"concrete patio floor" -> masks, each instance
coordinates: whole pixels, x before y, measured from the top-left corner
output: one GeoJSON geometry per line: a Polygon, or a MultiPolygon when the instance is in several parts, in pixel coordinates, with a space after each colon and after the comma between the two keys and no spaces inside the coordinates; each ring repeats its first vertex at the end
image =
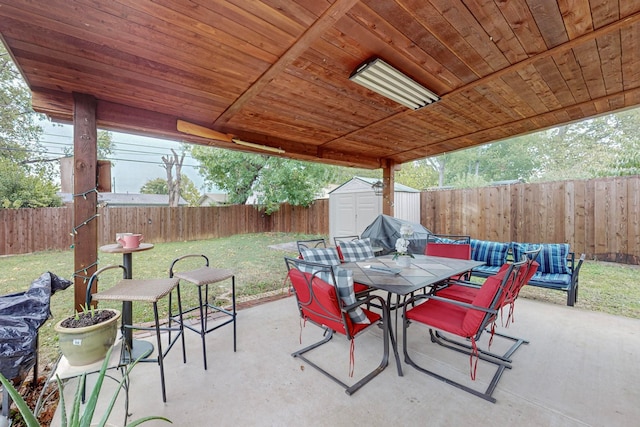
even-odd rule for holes
{"type": "MultiPolygon", "coordinates": [[[[381,374],[352,396],[347,396],[342,388],[302,361],[289,355],[295,350],[313,342],[321,337],[319,328],[309,324],[301,328],[293,296],[244,309],[238,312],[238,351],[232,351],[232,328],[227,326],[207,336],[209,370],[203,370],[201,347],[198,335],[187,330],[187,363],[183,365],[179,346],[174,348],[165,361],[168,402],[162,403],[158,366],[152,363],[140,364],[134,368],[130,393],[130,419],[153,415],[165,416],[178,426],[207,426],[221,423],[248,426],[334,426],[351,425],[450,426],[483,424],[553,426],[637,426],[640,418],[640,320],[581,310],[578,306],[573,308],[520,299],[516,303],[516,321],[505,332],[531,340],[514,354],[513,370],[506,370],[494,393],[497,403],[493,404],[430,377],[403,363],[404,377],[398,377],[394,358],[381,374]]],[[[411,353],[435,370],[469,383],[469,360],[467,356],[449,351],[427,341],[427,328],[413,324],[409,329],[411,353]]],[[[349,343],[341,336],[336,336],[330,343],[311,353],[312,360],[320,361],[348,383],[349,343]]],[[[373,326],[367,334],[357,339],[355,347],[355,377],[380,363],[382,330],[373,326]]],[[[486,381],[493,373],[493,366],[480,361],[476,383],[486,386],[486,381]]],[[[120,397],[109,420],[115,425],[122,425],[124,406],[120,397]]],[[[70,402],[74,387],[71,380],[65,394],[70,402]]],[[[105,390],[100,404],[105,404],[110,393],[105,390]]],[[[498,349],[501,339],[495,338],[492,349],[498,349]]],[[[169,425],[157,420],[144,425],[169,425]]],[[[113,387],[114,381],[106,381],[105,387],[113,387]]]]}

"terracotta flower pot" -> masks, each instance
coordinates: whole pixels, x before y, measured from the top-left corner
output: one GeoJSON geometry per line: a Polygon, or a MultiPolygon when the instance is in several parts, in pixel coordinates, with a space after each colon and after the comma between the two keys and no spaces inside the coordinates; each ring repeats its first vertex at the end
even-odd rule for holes
{"type": "Polygon", "coordinates": [[[57,323],[54,328],[58,335],[60,348],[63,354],[67,359],[70,365],[75,366],[87,365],[98,361],[104,358],[109,348],[113,346],[116,338],[118,326],[118,322],[121,316],[120,311],[115,309],[101,309],[115,312],[115,316],[99,324],[83,327],[63,327],[61,324],[67,319],[64,319],[57,323]]]}

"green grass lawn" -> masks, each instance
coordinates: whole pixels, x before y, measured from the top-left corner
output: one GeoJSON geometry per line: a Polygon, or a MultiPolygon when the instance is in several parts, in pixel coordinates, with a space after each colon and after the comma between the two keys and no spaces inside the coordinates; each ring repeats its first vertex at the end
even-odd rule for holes
{"type": "MultiPolygon", "coordinates": [[[[262,233],[241,235],[211,240],[156,244],[154,249],[133,254],[133,274],[135,278],[148,278],[167,277],[171,261],[178,256],[193,253],[207,254],[213,267],[235,269],[238,298],[283,289],[286,272],[283,256],[297,256],[297,252],[269,249],[271,245],[318,237],[306,235],[279,233],[262,233]]],[[[580,285],[576,309],[593,310],[640,319],[640,286],[637,277],[640,267],[593,261],[585,261],[580,273],[580,285]]],[[[45,252],[0,258],[3,274],[0,278],[0,294],[27,290],[31,282],[45,272],[50,271],[70,280],[73,272],[73,251],[45,252]]],[[[73,313],[73,288],[54,294],[51,301],[52,318],[40,329],[41,363],[48,363],[56,358],[58,351],[53,325],[73,313]]],[[[540,300],[561,306],[566,306],[566,293],[527,286],[521,291],[521,297],[540,300]]],[[[134,320],[138,322],[152,320],[151,306],[147,304],[134,304],[134,320]]],[[[121,278],[121,270],[114,269],[104,273],[104,278],[99,282],[100,289],[105,289],[114,284],[121,278]]],[[[122,263],[122,255],[99,253],[99,267],[122,263]]],[[[195,287],[185,284],[181,286],[184,306],[196,303],[195,287]]],[[[213,292],[223,300],[230,287],[230,283],[222,283],[213,292]]],[[[119,304],[111,305],[101,303],[101,306],[119,308],[119,304]]],[[[183,265],[188,268],[188,262],[199,262],[199,259],[191,259],[183,265]]],[[[166,305],[161,308],[166,317],[166,305]]]]}
{"type": "MultiPolygon", "coordinates": [[[[270,245],[316,237],[301,234],[263,233],[241,235],[211,240],[166,243],[156,244],[153,249],[132,254],[133,278],[150,278],[167,277],[172,260],[182,255],[194,253],[208,255],[212,267],[233,269],[236,275],[236,294],[240,298],[283,288],[286,273],[283,256],[297,256],[297,252],[269,249],[270,245]]],[[[71,280],[73,273],[73,251],[52,251],[23,255],[0,257],[0,264],[4,273],[0,278],[0,294],[27,290],[31,282],[47,271],[71,280]]],[[[73,287],[53,295],[51,299],[51,311],[53,315],[40,330],[41,363],[46,364],[56,359],[58,353],[57,337],[53,329],[55,323],[75,313],[73,287]]],[[[122,272],[119,268],[103,272],[98,289],[106,289],[122,278],[122,272]]],[[[151,304],[134,304],[134,322],[151,321],[153,316],[151,304]]],[[[184,307],[195,305],[198,297],[194,287],[184,283],[181,288],[184,307]]],[[[99,269],[108,265],[122,263],[122,255],[98,253],[99,269]]],[[[218,296],[229,292],[231,283],[228,279],[212,291],[218,296]]],[[[189,268],[189,263],[203,265],[200,258],[189,258],[177,264],[181,268],[189,268]]],[[[100,303],[101,307],[122,308],[116,303],[100,303]]],[[[166,316],[167,309],[166,304],[160,304],[161,316],[166,316]]]]}

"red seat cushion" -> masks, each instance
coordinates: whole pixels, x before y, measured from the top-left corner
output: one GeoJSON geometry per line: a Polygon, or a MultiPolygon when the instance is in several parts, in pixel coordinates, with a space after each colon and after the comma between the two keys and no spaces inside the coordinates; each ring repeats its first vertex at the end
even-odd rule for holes
{"type": "MultiPolygon", "coordinates": [[[[496,275],[487,278],[473,300],[471,304],[478,307],[489,308],[497,293],[503,280],[496,275]]],[[[469,308],[462,323],[462,328],[465,332],[465,336],[470,336],[475,334],[479,329],[486,312],[469,308]]]]}
{"type": "MultiPolygon", "coordinates": [[[[293,268],[289,273],[289,277],[295,290],[303,316],[319,325],[323,325],[341,334],[346,335],[345,325],[338,302],[335,287],[317,277],[314,278],[312,284],[313,292],[315,297],[312,299],[308,284],[308,280],[312,277],[310,273],[304,273],[293,268]]],[[[367,327],[381,319],[379,314],[363,308],[362,310],[371,323],[356,324],[352,322],[349,316],[345,316],[346,324],[351,336],[354,336],[367,327]]]]}
{"type": "Polygon", "coordinates": [[[437,296],[449,299],[451,299],[467,303],[471,303],[474,299],[476,295],[480,288],[480,286],[476,287],[471,287],[454,284],[435,292],[437,296]]]}
{"type": "MultiPolygon", "coordinates": [[[[441,297],[455,300],[467,303],[472,303],[476,297],[478,292],[483,285],[478,284],[478,287],[473,287],[453,284],[436,292],[436,295],[441,297]]],[[[496,274],[489,277],[493,277],[502,280],[506,272],[511,264],[505,263],[496,274]]]]}
{"type": "Polygon", "coordinates": [[[450,303],[434,300],[428,300],[423,303],[407,311],[406,314],[407,319],[425,324],[437,329],[461,336],[466,336],[462,328],[462,323],[466,313],[466,309],[462,307],[454,305],[450,303]]]}
{"type": "Polygon", "coordinates": [[[471,259],[471,244],[436,243],[431,243],[431,242],[426,245],[425,251],[425,255],[434,256],[462,259],[471,259]]]}
{"type": "Polygon", "coordinates": [[[367,285],[362,284],[360,283],[354,282],[354,291],[356,294],[362,292],[366,292],[370,291],[370,287],[367,285]]]}

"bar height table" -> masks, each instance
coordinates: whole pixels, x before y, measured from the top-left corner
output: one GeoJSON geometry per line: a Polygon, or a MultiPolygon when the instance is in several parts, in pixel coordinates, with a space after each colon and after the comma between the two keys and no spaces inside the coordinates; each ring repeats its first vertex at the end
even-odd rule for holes
{"type": "MultiPolygon", "coordinates": [[[[146,357],[153,352],[153,344],[147,341],[137,340],[133,340],[133,334],[131,329],[122,327],[125,345],[123,354],[128,358],[127,362],[131,362],[141,358],[146,357]]],[[[106,253],[122,253],[123,257],[123,265],[126,269],[122,279],[132,279],[133,274],[132,265],[132,253],[153,249],[154,245],[149,243],[141,243],[137,248],[126,248],[118,244],[112,244],[101,246],[99,250],[106,253]]],[[[123,325],[132,325],[133,321],[132,316],[132,301],[123,301],[122,318],[123,325]]]]}

